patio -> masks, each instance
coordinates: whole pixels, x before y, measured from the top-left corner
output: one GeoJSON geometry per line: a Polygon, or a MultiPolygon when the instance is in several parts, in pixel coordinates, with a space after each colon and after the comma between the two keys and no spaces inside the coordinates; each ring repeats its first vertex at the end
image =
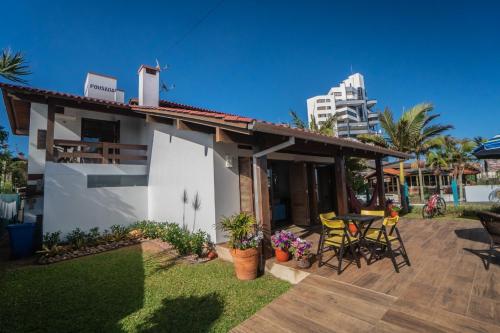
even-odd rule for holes
{"type": "MultiPolygon", "coordinates": [[[[390,260],[385,258],[369,266],[362,260],[361,270],[352,264],[340,275],[330,267],[325,266],[318,268],[316,262],[307,271],[311,274],[289,291],[274,301],[235,329],[234,332],[297,331],[334,332],[372,331],[381,332],[500,332],[500,260],[493,260],[489,271],[485,270],[482,258],[488,246],[488,238],[479,221],[469,220],[432,220],[402,219],[399,226],[412,266],[402,266],[399,274],[395,272],[390,260]]],[[[302,235],[296,226],[294,232],[318,244],[319,234],[313,230],[302,229],[302,235]]],[[[284,264],[295,268],[295,263],[291,261],[284,264]]]]}

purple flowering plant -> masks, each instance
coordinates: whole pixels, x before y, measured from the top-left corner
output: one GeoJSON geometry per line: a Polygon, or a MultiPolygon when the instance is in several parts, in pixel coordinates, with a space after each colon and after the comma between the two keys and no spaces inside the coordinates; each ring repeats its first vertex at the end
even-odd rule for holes
{"type": "Polygon", "coordinates": [[[309,257],[311,253],[311,251],[312,243],[303,239],[297,237],[294,241],[293,240],[290,247],[290,251],[295,259],[298,260],[309,257]]]}
{"type": "Polygon", "coordinates": [[[273,248],[288,251],[289,248],[292,243],[296,238],[296,237],[292,232],[284,230],[280,230],[282,231],[276,231],[274,235],[271,236],[271,243],[273,248]]]}

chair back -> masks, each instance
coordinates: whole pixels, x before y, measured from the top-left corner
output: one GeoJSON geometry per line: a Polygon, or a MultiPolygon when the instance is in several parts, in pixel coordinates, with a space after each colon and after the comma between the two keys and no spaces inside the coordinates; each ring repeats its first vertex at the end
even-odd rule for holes
{"type": "Polygon", "coordinates": [[[333,212],[327,212],[329,213],[325,213],[319,214],[320,220],[323,225],[327,228],[332,229],[344,229],[345,225],[344,221],[336,219],[335,220],[336,214],[333,212]]]}
{"type": "Polygon", "coordinates": [[[498,214],[493,213],[489,212],[479,212],[478,214],[480,218],[480,220],[483,225],[485,229],[495,241],[495,242],[499,242],[500,240],[500,215],[498,214]]]}
{"type": "Polygon", "coordinates": [[[391,227],[395,226],[398,222],[399,220],[399,216],[394,216],[396,217],[390,217],[384,218],[383,225],[387,227],[391,227]]]}
{"type": "Polygon", "coordinates": [[[384,217],[385,215],[385,211],[383,210],[361,210],[361,215],[368,215],[384,217]]]}

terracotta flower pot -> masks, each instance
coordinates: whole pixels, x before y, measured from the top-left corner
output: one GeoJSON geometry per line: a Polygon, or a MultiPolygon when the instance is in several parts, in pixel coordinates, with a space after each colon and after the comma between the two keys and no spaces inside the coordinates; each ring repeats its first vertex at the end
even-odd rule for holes
{"type": "Polygon", "coordinates": [[[297,261],[297,265],[299,268],[306,269],[310,267],[311,266],[311,262],[309,257],[303,257],[298,260],[297,261]]]}
{"type": "Polygon", "coordinates": [[[276,260],[279,262],[285,262],[289,260],[290,255],[288,251],[287,250],[279,249],[281,248],[276,248],[275,251],[276,260]]]}
{"type": "Polygon", "coordinates": [[[256,278],[257,274],[259,259],[259,255],[258,249],[254,248],[244,250],[234,249],[230,250],[233,257],[234,266],[237,278],[241,280],[252,280],[256,278]]]}
{"type": "Polygon", "coordinates": [[[357,235],[355,234],[359,231],[358,230],[357,226],[353,223],[351,221],[348,226],[349,230],[352,235],[357,235]]]}

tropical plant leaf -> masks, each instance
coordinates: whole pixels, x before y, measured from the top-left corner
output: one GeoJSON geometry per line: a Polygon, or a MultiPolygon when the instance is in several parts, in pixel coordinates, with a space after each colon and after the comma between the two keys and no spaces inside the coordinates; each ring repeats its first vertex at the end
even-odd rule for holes
{"type": "Polygon", "coordinates": [[[4,49],[0,58],[0,76],[8,80],[21,83],[26,83],[27,81],[21,77],[26,76],[30,74],[29,68],[22,53],[17,52],[13,55],[10,49],[4,49]]]}

